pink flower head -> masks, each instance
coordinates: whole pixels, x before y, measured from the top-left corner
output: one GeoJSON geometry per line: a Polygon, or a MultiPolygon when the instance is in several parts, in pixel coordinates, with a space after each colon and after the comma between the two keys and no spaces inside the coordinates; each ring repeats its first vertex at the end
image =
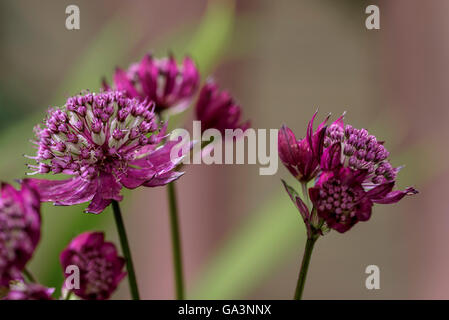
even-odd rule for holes
{"type": "MultiPolygon", "coordinates": [[[[307,182],[313,179],[317,174],[319,170],[319,165],[324,145],[324,139],[326,131],[326,123],[329,117],[327,117],[313,133],[313,123],[317,113],[316,111],[308,125],[306,137],[302,139],[297,140],[293,132],[287,126],[282,126],[278,134],[278,150],[280,159],[293,176],[295,176],[300,182],[307,182]]],[[[333,124],[338,125],[341,121],[341,117],[333,124]]]]}
{"type": "Polygon", "coordinates": [[[240,129],[244,131],[250,127],[249,121],[241,124],[241,107],[238,105],[227,91],[220,91],[216,83],[211,80],[209,80],[201,89],[196,106],[196,118],[201,121],[202,131],[212,128],[218,129],[221,133],[225,133],[225,129],[240,129]]]}
{"type": "MultiPolygon", "coordinates": [[[[174,57],[171,55],[167,58],[159,59],[155,59],[150,55],[145,55],[141,62],[131,65],[127,71],[117,68],[114,75],[113,81],[116,89],[125,91],[128,97],[142,100],[154,101],[156,106],[156,112],[159,113],[167,109],[175,109],[180,112],[187,107],[196,91],[199,84],[199,73],[193,61],[190,57],[185,57],[183,61],[182,65],[178,65],[174,57]]],[[[109,86],[105,84],[107,90],[109,86]]]]}
{"type": "Polygon", "coordinates": [[[35,127],[36,135],[37,155],[32,157],[38,164],[28,166],[36,170],[30,174],[63,173],[73,177],[63,180],[54,180],[32,179],[39,192],[42,201],[51,201],[58,205],[71,205],[92,201],[85,211],[100,214],[113,200],[119,201],[123,198],[120,194],[122,187],[133,189],[140,186],[154,187],[164,185],[180,177],[183,174],[174,170],[181,161],[183,155],[171,160],[171,150],[178,142],[164,142],[166,135],[166,125],[161,126],[154,112],[154,104],[127,98],[122,92],[110,91],[98,94],[90,93],[69,98],[64,107],[50,110],[43,126],[35,127]]]}
{"type": "Polygon", "coordinates": [[[39,195],[30,185],[28,180],[24,180],[22,184],[22,188],[18,191],[8,184],[2,183],[0,191],[0,287],[7,286],[11,280],[23,279],[21,273],[25,266],[32,256],[35,249],[40,239],[40,228],[41,224],[39,195]]]}
{"type": "Polygon", "coordinates": [[[331,144],[324,152],[321,161],[321,172],[315,186],[309,190],[310,197],[319,217],[323,219],[329,227],[342,233],[347,231],[359,221],[367,221],[371,215],[373,203],[389,204],[397,202],[407,195],[412,195],[418,192],[410,186],[403,191],[397,190],[393,191],[396,175],[398,169],[394,169],[386,159],[388,154],[382,143],[377,142],[376,137],[369,135],[365,129],[358,130],[346,125],[344,135],[342,130],[330,126],[327,131],[327,137],[331,144]]]}
{"type": "Polygon", "coordinates": [[[120,282],[127,275],[123,270],[125,263],[125,259],[118,256],[116,246],[111,242],[105,242],[103,232],[86,232],[79,235],[72,240],[66,249],[63,250],[60,256],[60,261],[64,271],[70,265],[75,265],[79,268],[80,274],[80,284],[79,289],[72,289],[75,294],[81,298],[87,300],[103,300],[108,299],[115,290],[120,282]]]}
{"type": "Polygon", "coordinates": [[[48,288],[36,283],[20,283],[13,286],[9,291],[4,300],[53,300],[52,295],[54,291],[54,288],[48,288]]]}

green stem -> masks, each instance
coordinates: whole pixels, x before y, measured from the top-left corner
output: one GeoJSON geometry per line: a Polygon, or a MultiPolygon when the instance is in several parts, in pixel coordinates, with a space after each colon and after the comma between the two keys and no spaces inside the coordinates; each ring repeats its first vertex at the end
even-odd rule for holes
{"type": "Polygon", "coordinates": [[[28,281],[32,283],[36,283],[36,279],[35,278],[29,270],[25,268],[22,272],[23,272],[23,274],[27,279],[28,281]]]}
{"type": "Polygon", "coordinates": [[[69,290],[71,291],[68,291],[67,296],[66,294],[65,300],[70,300],[73,293],[73,291],[69,290]]]}
{"type": "Polygon", "coordinates": [[[112,200],[112,206],[117,227],[122,249],[124,255],[126,260],[126,264],[128,273],[128,277],[131,295],[133,300],[140,300],[137,282],[132,259],[131,252],[129,246],[125,228],[119,204],[116,200],[112,200]]]}
{"type": "Polygon", "coordinates": [[[303,195],[304,200],[305,198],[306,204],[309,207],[310,206],[309,195],[308,196],[307,182],[301,182],[302,189],[303,195]]]}
{"type": "Polygon", "coordinates": [[[169,202],[170,212],[170,219],[171,231],[172,245],[173,257],[174,273],[176,293],[176,300],[184,300],[184,291],[183,270],[182,263],[181,244],[179,227],[178,214],[175,185],[173,181],[167,185],[168,191],[169,202]]]}
{"type": "Polygon", "coordinates": [[[312,236],[312,238],[308,238],[306,244],[304,254],[300,271],[294,298],[296,300],[301,300],[307,275],[309,265],[311,257],[311,256],[314,246],[315,243],[318,238],[318,236],[312,236]]]}

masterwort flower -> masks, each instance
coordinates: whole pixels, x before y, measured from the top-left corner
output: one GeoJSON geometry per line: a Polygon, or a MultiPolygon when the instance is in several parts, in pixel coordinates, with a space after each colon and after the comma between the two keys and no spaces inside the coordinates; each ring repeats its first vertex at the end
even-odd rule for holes
{"type": "Polygon", "coordinates": [[[201,127],[202,131],[212,128],[219,130],[224,135],[226,129],[241,129],[244,131],[250,127],[250,122],[241,123],[241,108],[227,91],[220,91],[217,84],[210,79],[202,88],[200,92],[195,111],[197,120],[201,120],[201,127]]]}
{"type": "Polygon", "coordinates": [[[389,154],[382,142],[377,141],[376,137],[370,134],[364,129],[357,130],[348,124],[344,129],[339,126],[331,125],[327,130],[325,142],[326,149],[321,160],[321,167],[322,171],[314,187],[309,190],[309,195],[320,218],[324,219],[328,227],[342,233],[347,231],[360,221],[366,221],[371,217],[373,203],[388,204],[395,203],[401,200],[404,196],[416,194],[417,190],[412,187],[408,187],[404,191],[398,190],[393,191],[397,173],[400,168],[394,168],[387,159],[389,154]]]}
{"type": "Polygon", "coordinates": [[[65,271],[68,265],[74,265],[79,268],[80,274],[79,288],[71,289],[78,297],[87,300],[103,300],[108,299],[115,290],[120,282],[127,275],[123,270],[125,263],[125,259],[118,256],[116,248],[113,243],[104,241],[104,234],[101,232],[86,232],[79,235],[72,240],[66,249],[64,249],[60,256],[61,265],[65,271]]]}
{"type": "Polygon", "coordinates": [[[31,258],[40,238],[40,225],[41,225],[39,196],[35,190],[30,186],[29,181],[24,180],[20,192],[8,184],[2,183],[0,191],[0,287],[7,287],[10,281],[22,279],[22,272],[26,264],[31,258]]]}
{"type": "Polygon", "coordinates": [[[42,201],[52,201],[56,205],[71,205],[91,201],[85,212],[100,213],[114,200],[121,201],[120,191],[122,187],[133,189],[140,186],[154,187],[164,185],[178,178],[183,174],[174,170],[181,161],[183,155],[176,159],[170,159],[170,150],[177,142],[165,142],[166,134],[166,125],[162,126],[157,119],[152,102],[142,101],[127,98],[123,92],[109,91],[97,94],[89,93],[69,98],[63,107],[50,109],[43,125],[35,127],[37,154],[31,158],[36,161],[37,165],[28,165],[35,170],[29,174],[62,173],[73,177],[63,180],[30,179],[38,190],[42,201]]]}
{"type": "MultiPolygon", "coordinates": [[[[113,77],[114,89],[125,91],[128,97],[133,98],[137,98],[142,101],[147,99],[155,102],[157,113],[170,109],[177,112],[184,110],[189,104],[198,87],[200,78],[198,70],[190,57],[185,57],[182,64],[178,65],[175,59],[171,54],[168,58],[156,59],[148,54],[144,56],[141,62],[132,64],[127,71],[117,68],[113,77]]],[[[105,89],[109,89],[108,84],[104,83],[105,89]]]]}
{"type": "Polygon", "coordinates": [[[279,134],[279,154],[281,159],[290,171],[299,181],[306,183],[316,177],[315,185],[308,190],[304,189],[304,197],[309,197],[314,207],[310,210],[294,189],[283,182],[288,193],[300,212],[306,225],[309,238],[314,234],[321,234],[329,228],[334,229],[342,233],[347,231],[360,221],[365,221],[370,219],[373,203],[389,204],[397,202],[407,195],[412,195],[418,192],[410,186],[404,190],[393,190],[400,167],[394,168],[388,160],[389,153],[384,146],[384,142],[371,135],[364,129],[356,129],[349,125],[344,126],[343,115],[330,125],[326,127],[327,118],[319,125],[317,130],[312,134],[313,122],[316,112],[310,121],[307,131],[307,135],[305,139],[297,141],[290,129],[283,127],[279,134]]]}

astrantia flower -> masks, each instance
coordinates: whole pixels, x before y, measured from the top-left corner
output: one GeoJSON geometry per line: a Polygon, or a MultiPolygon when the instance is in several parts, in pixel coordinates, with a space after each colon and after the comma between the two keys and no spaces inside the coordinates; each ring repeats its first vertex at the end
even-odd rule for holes
{"type": "MultiPolygon", "coordinates": [[[[154,101],[156,105],[156,112],[158,113],[167,109],[181,111],[188,106],[199,85],[199,73],[192,59],[188,57],[185,57],[182,64],[178,65],[174,57],[170,55],[168,58],[156,59],[149,55],[145,55],[141,62],[132,64],[127,71],[117,68],[113,80],[115,86],[114,89],[125,91],[128,97],[142,100],[154,101]]],[[[106,84],[104,88],[109,88],[106,84]]]]}
{"type": "Polygon", "coordinates": [[[347,231],[359,221],[365,221],[370,219],[373,203],[389,204],[397,202],[407,195],[412,195],[418,192],[410,186],[403,191],[397,190],[393,192],[397,170],[387,161],[388,153],[381,143],[377,142],[376,138],[363,129],[359,130],[346,126],[344,135],[342,127],[329,126],[325,144],[332,143],[324,152],[321,161],[321,172],[315,186],[309,190],[310,197],[319,217],[323,219],[329,227],[342,233],[347,231]]]}
{"type": "MultiPolygon", "coordinates": [[[[329,116],[319,125],[315,132],[313,132],[313,123],[317,113],[316,111],[308,125],[306,137],[302,139],[297,140],[293,132],[287,126],[282,126],[278,134],[278,150],[280,159],[293,176],[303,183],[307,182],[313,179],[319,171],[319,164],[323,150],[326,128],[325,126],[329,116]]],[[[342,117],[333,123],[336,127],[342,124],[342,117]]]]}
{"type": "Polygon", "coordinates": [[[73,239],[66,249],[61,253],[60,258],[61,264],[64,270],[70,265],[75,265],[79,268],[80,274],[80,284],[79,289],[72,289],[75,294],[81,298],[87,300],[101,300],[108,299],[117,287],[120,281],[124,278],[126,274],[123,270],[125,263],[125,259],[118,256],[116,248],[113,243],[104,241],[104,234],[101,232],[87,232],[79,235],[73,239]]]}
{"type": "Polygon", "coordinates": [[[23,279],[21,273],[25,266],[32,256],[40,238],[40,227],[41,223],[40,214],[40,204],[37,192],[30,186],[26,179],[22,184],[22,189],[18,191],[8,184],[1,184],[0,197],[0,287],[7,286],[11,280],[23,279]]]}
{"type": "Polygon", "coordinates": [[[346,232],[359,221],[367,221],[370,217],[373,204],[378,203],[388,204],[397,202],[407,195],[417,194],[416,190],[410,186],[403,191],[397,190],[393,191],[397,174],[401,168],[394,168],[388,160],[389,153],[384,146],[384,142],[379,142],[375,136],[371,135],[364,129],[356,129],[349,125],[344,126],[343,115],[326,128],[325,124],[328,119],[319,125],[317,130],[313,133],[313,122],[316,112],[308,125],[306,138],[297,141],[291,130],[284,126],[279,133],[279,156],[290,172],[302,182],[307,182],[317,176],[315,184],[304,196],[310,196],[313,206],[310,210],[295,190],[284,182],[285,187],[290,197],[299,210],[306,225],[309,238],[314,234],[323,234],[323,230],[328,227],[341,232],[346,232]]]}
{"type": "Polygon", "coordinates": [[[54,291],[54,288],[48,288],[36,283],[20,283],[13,285],[4,299],[5,300],[53,300],[52,295],[54,291]]]}
{"type": "Polygon", "coordinates": [[[166,125],[161,127],[154,112],[154,104],[125,97],[124,93],[116,91],[109,91],[100,94],[90,93],[69,98],[63,108],[50,109],[43,126],[36,127],[36,143],[38,150],[36,156],[30,158],[37,160],[37,165],[30,165],[35,171],[30,174],[60,173],[71,175],[71,178],[64,180],[51,180],[31,179],[39,191],[42,201],[51,201],[58,205],[71,205],[91,201],[86,211],[93,213],[101,213],[113,200],[121,201],[120,191],[122,187],[133,189],[141,185],[151,187],[164,185],[180,177],[182,173],[173,171],[182,159],[182,155],[176,159],[170,159],[171,148],[178,142],[165,142],[166,125]]]}
{"type": "Polygon", "coordinates": [[[241,120],[241,107],[238,105],[227,91],[220,91],[216,83],[210,80],[203,86],[200,92],[195,111],[196,113],[196,118],[201,121],[202,131],[204,131],[210,128],[214,128],[218,130],[222,133],[224,133],[226,129],[242,129],[244,132],[250,125],[249,121],[242,123],[241,120]]]}

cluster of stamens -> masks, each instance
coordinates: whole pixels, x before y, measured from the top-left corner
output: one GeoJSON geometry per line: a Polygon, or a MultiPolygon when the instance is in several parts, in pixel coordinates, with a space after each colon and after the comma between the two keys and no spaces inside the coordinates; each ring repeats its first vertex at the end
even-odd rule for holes
{"type": "Polygon", "coordinates": [[[85,294],[90,295],[101,295],[111,291],[111,286],[114,286],[114,277],[116,276],[116,272],[113,268],[113,263],[107,260],[99,250],[95,248],[88,248],[74,257],[73,263],[79,267],[80,269],[86,285],[85,290],[85,294]]]}
{"type": "Polygon", "coordinates": [[[89,93],[69,98],[63,108],[50,110],[43,127],[39,126],[35,128],[37,139],[36,144],[38,148],[37,155],[29,158],[36,159],[37,165],[28,165],[35,170],[30,174],[42,173],[55,173],[78,174],[84,178],[88,179],[97,175],[100,170],[118,175],[126,168],[126,163],[134,159],[138,150],[150,144],[158,144],[162,139],[163,132],[159,132],[159,124],[154,112],[154,104],[126,98],[122,92],[114,91],[109,91],[97,94],[89,93]]]}
{"type": "Polygon", "coordinates": [[[344,222],[348,219],[355,217],[355,206],[363,195],[363,190],[356,190],[346,185],[342,185],[338,179],[333,178],[325,182],[320,189],[318,204],[317,208],[321,211],[333,212],[336,216],[337,222],[344,222]]]}
{"type": "Polygon", "coordinates": [[[366,169],[369,174],[369,178],[373,184],[378,184],[395,180],[398,169],[391,166],[387,159],[389,154],[382,142],[377,141],[376,137],[369,134],[367,130],[354,128],[347,124],[344,129],[337,124],[333,124],[328,127],[323,146],[328,147],[336,142],[341,142],[344,156],[348,166],[354,169],[366,169]]]}

